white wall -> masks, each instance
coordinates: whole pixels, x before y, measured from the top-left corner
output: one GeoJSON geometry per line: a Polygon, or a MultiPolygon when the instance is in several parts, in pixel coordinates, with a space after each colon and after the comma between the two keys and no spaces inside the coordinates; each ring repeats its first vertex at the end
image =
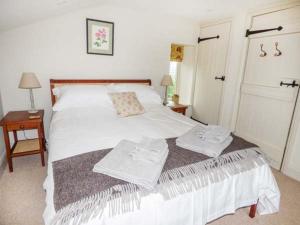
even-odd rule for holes
{"type": "Polygon", "coordinates": [[[27,109],[30,105],[27,90],[18,89],[18,83],[22,72],[33,71],[38,75],[43,88],[34,90],[35,99],[37,108],[46,108],[46,131],[49,123],[51,111],[49,78],[96,78],[103,79],[107,78],[120,79],[136,78],[138,79],[151,78],[155,87],[160,91],[162,91],[159,85],[161,77],[168,72],[170,48],[171,43],[195,44],[199,28],[196,22],[168,15],[156,15],[152,12],[138,12],[127,9],[103,7],[82,10],[8,31],[0,34],[0,88],[2,92],[3,106],[4,111],[27,109]],[[86,55],[86,31],[85,18],[90,18],[115,22],[115,43],[114,56],[86,55]]]}
{"type": "Polygon", "coordinates": [[[193,93],[193,86],[195,63],[195,59],[196,47],[194,46],[184,46],[184,55],[182,63],[180,65],[180,70],[178,80],[179,85],[178,89],[179,101],[180,104],[189,105],[191,105],[191,101],[193,93]]]}

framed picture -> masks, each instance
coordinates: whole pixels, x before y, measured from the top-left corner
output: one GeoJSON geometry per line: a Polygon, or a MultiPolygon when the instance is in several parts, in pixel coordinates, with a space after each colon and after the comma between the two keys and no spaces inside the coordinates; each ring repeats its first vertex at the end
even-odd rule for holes
{"type": "Polygon", "coordinates": [[[113,56],[114,44],[114,23],[112,22],[98,20],[86,18],[86,23],[87,45],[87,53],[90,54],[109,55],[113,56]]]}

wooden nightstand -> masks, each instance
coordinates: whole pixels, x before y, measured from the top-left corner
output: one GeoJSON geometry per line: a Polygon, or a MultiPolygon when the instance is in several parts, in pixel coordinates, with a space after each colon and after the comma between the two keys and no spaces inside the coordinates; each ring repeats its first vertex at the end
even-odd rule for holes
{"type": "Polygon", "coordinates": [[[40,154],[41,156],[42,166],[46,165],[44,161],[45,141],[44,128],[43,122],[44,110],[40,110],[34,114],[29,114],[28,111],[12,111],[6,114],[6,115],[0,122],[0,126],[3,126],[4,139],[6,147],[6,154],[10,172],[13,172],[12,158],[22,156],[34,154],[40,154]],[[18,140],[17,131],[28,130],[32,129],[37,129],[38,133],[38,138],[34,139],[18,140]],[[9,132],[13,132],[14,143],[11,147],[10,143],[9,132]],[[29,117],[31,116],[39,116],[39,118],[35,118],[31,119],[29,117]]]}
{"type": "Polygon", "coordinates": [[[179,104],[171,103],[170,103],[166,105],[174,111],[182,114],[185,115],[186,111],[186,110],[188,107],[189,106],[179,104]]]}

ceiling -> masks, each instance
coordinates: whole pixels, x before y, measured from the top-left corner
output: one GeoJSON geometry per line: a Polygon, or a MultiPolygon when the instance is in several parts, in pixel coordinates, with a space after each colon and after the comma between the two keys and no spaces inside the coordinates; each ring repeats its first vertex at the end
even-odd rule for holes
{"type": "Polygon", "coordinates": [[[281,1],[279,0],[0,0],[0,31],[1,31],[32,23],[39,20],[48,18],[84,8],[106,5],[116,7],[123,7],[141,11],[144,10],[162,14],[175,15],[201,22],[201,21],[216,18],[227,17],[243,9],[248,9],[281,1]]]}

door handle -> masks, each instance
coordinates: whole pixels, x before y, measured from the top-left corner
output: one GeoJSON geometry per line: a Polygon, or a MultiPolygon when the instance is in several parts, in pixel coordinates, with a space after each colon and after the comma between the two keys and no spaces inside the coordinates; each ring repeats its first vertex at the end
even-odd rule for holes
{"type": "Polygon", "coordinates": [[[294,79],[292,83],[286,83],[282,81],[280,82],[280,86],[285,86],[289,87],[290,86],[294,88],[295,87],[299,86],[300,85],[296,83],[296,79],[295,81],[294,79]]]}
{"type": "Polygon", "coordinates": [[[215,76],[215,80],[218,80],[225,81],[225,76],[223,76],[219,77],[215,76]]]}

